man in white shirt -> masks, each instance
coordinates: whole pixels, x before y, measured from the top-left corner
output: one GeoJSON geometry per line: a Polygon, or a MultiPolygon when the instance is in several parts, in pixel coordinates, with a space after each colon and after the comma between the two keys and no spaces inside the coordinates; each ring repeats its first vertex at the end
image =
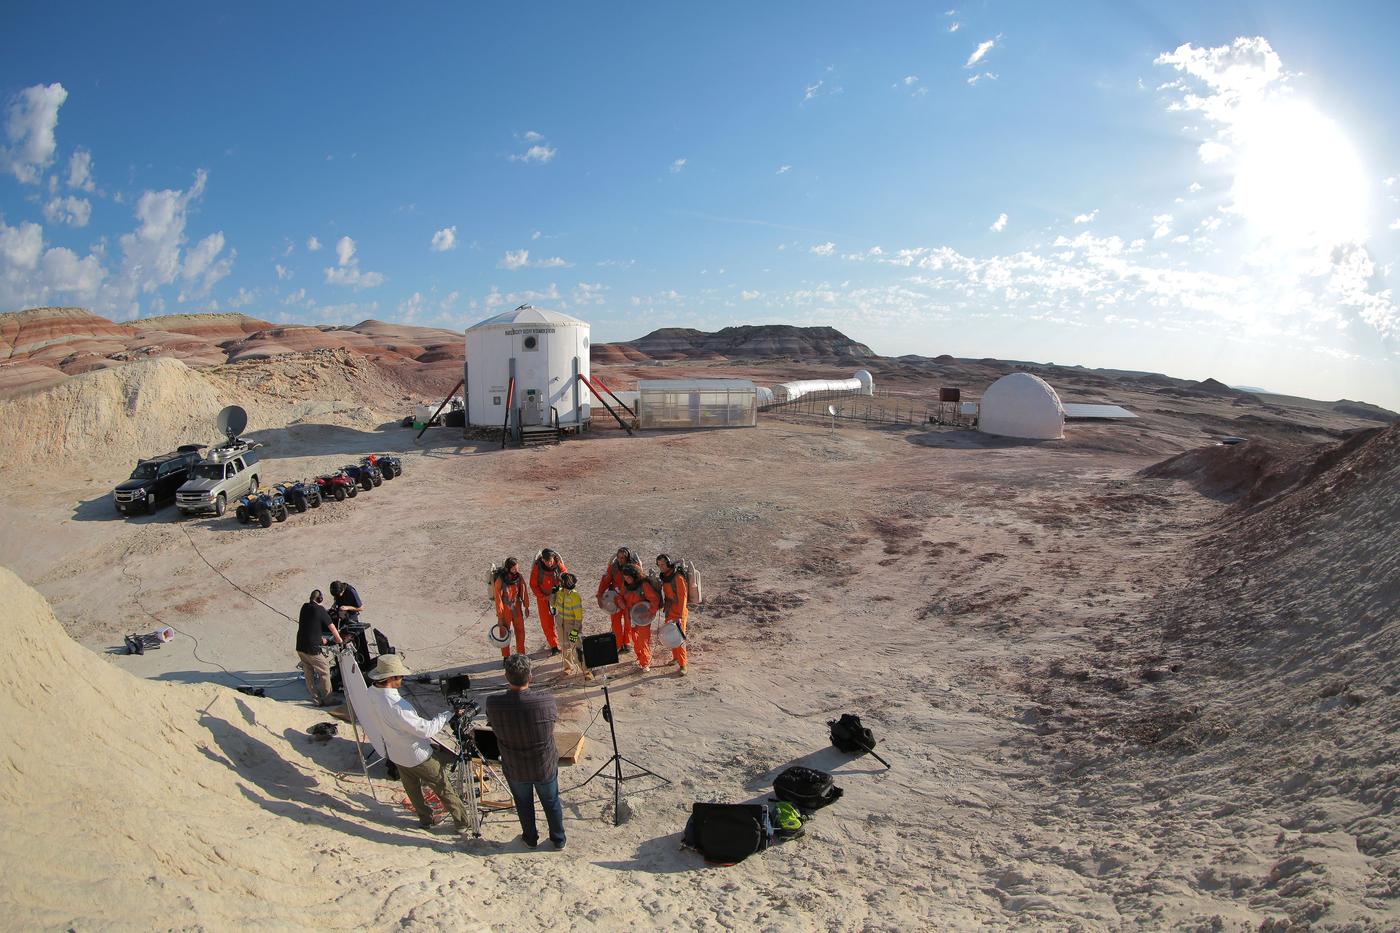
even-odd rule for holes
{"type": "Polygon", "coordinates": [[[409,701],[398,693],[404,677],[411,673],[398,654],[385,654],[380,656],[369,676],[374,688],[369,691],[372,716],[379,727],[388,758],[397,766],[401,781],[423,827],[428,828],[441,821],[423,799],[422,786],[429,786],[447,808],[459,832],[466,830],[469,824],[465,807],[444,766],[453,763],[446,751],[432,746],[430,739],[443,729],[453,713],[449,709],[430,720],[423,719],[409,701]]]}

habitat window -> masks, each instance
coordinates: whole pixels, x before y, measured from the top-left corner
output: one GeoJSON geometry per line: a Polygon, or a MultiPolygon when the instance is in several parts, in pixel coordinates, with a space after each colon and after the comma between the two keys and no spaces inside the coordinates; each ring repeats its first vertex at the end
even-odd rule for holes
{"type": "Polygon", "coordinates": [[[491,398],[493,398],[492,404],[499,407],[502,403],[502,396],[496,395],[491,398]]]}
{"type": "Polygon", "coordinates": [[[538,349],[538,337],[534,335],[527,335],[523,341],[523,349],[529,351],[533,351],[538,349]]]}

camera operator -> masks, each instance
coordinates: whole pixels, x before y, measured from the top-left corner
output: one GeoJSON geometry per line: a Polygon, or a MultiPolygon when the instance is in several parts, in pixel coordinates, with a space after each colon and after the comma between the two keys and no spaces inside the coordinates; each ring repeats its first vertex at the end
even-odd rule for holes
{"type": "Polygon", "coordinates": [[[323,604],[323,595],[318,588],[312,591],[307,602],[302,606],[299,615],[296,643],[296,650],[305,679],[308,692],[318,706],[324,707],[332,705],[333,688],[329,664],[324,652],[324,646],[331,640],[338,644],[342,643],[342,637],[323,604]]]}
{"type": "Polygon", "coordinates": [[[503,661],[509,690],[489,697],[485,703],[488,720],[497,737],[504,773],[512,794],[522,829],[522,839],[529,848],[537,847],[539,840],[533,799],[538,796],[547,819],[550,839],[556,849],[563,849],[566,841],[558,784],[558,754],[553,733],[558,716],[555,700],[550,694],[530,691],[531,663],[527,654],[513,654],[503,661]]]}
{"type": "Polygon", "coordinates": [[[441,731],[453,715],[452,710],[447,710],[430,720],[423,719],[409,701],[399,694],[403,678],[412,673],[397,654],[381,655],[369,676],[372,683],[370,694],[371,713],[379,726],[388,759],[397,766],[400,779],[422,826],[428,828],[441,821],[423,799],[422,786],[427,785],[445,805],[459,833],[468,830],[469,822],[464,805],[444,766],[452,764],[452,756],[431,743],[431,738],[441,731]]]}
{"type": "Polygon", "coordinates": [[[351,641],[355,649],[357,658],[362,668],[367,667],[370,663],[368,640],[366,633],[368,626],[360,624],[360,613],[365,608],[355,586],[338,580],[330,583],[330,591],[333,601],[333,614],[337,622],[341,623],[346,635],[351,641]]]}

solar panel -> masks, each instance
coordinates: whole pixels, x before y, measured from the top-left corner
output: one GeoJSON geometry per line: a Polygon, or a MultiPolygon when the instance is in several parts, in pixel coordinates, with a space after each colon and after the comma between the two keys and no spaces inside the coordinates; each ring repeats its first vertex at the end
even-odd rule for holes
{"type": "Polygon", "coordinates": [[[1116,405],[1069,403],[1063,403],[1066,419],[1123,419],[1138,418],[1136,414],[1116,405]]]}

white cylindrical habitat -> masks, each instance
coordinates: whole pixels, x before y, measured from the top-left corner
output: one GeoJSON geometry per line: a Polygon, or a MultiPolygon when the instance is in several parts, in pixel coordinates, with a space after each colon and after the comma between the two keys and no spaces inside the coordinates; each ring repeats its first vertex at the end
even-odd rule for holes
{"type": "Polygon", "coordinates": [[[589,421],[592,400],[587,388],[578,382],[576,375],[590,376],[590,324],[562,313],[524,305],[476,324],[465,332],[467,409],[467,422],[474,426],[500,427],[505,419],[508,388],[513,375],[516,383],[512,420],[524,425],[552,423],[554,408],[561,426],[577,426],[589,421]]]}
{"type": "Polygon", "coordinates": [[[978,429],[984,433],[1026,439],[1056,439],[1064,437],[1064,408],[1055,390],[1039,377],[1025,372],[1015,372],[1000,378],[987,389],[980,401],[978,417],[978,429]]]}

